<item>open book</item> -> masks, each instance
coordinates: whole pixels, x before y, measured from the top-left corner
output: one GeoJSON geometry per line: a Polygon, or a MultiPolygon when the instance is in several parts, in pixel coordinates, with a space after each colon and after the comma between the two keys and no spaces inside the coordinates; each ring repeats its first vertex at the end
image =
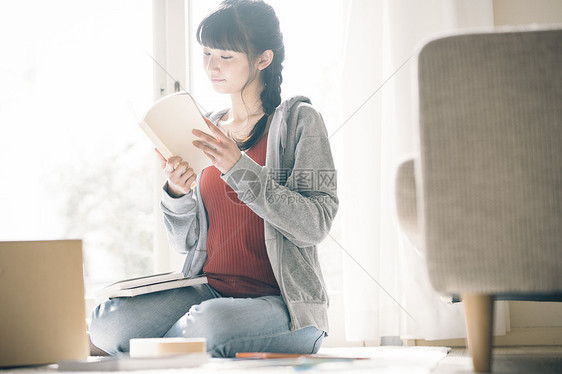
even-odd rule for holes
{"type": "Polygon", "coordinates": [[[194,277],[185,277],[183,272],[173,272],[169,273],[165,273],[136,278],[127,279],[112,284],[95,292],[96,301],[100,301],[109,297],[131,297],[143,294],[190,286],[207,283],[207,279],[205,275],[201,275],[194,277]]]}
{"type": "Polygon", "coordinates": [[[195,128],[210,134],[209,128],[204,118],[197,105],[190,94],[186,92],[179,92],[169,95],[155,102],[145,115],[139,124],[141,128],[150,139],[163,157],[167,160],[173,156],[180,156],[183,160],[188,162],[197,175],[204,168],[212,164],[201,150],[192,145],[192,141],[198,139],[191,131],[195,128]]]}

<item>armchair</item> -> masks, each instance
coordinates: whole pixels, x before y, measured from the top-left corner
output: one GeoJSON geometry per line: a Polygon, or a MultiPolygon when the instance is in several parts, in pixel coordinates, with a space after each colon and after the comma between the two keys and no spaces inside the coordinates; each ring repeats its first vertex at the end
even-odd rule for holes
{"type": "Polygon", "coordinates": [[[430,41],[421,48],[417,57],[417,92],[419,139],[419,153],[415,159],[406,161],[399,166],[396,176],[396,203],[401,226],[413,243],[425,256],[429,278],[434,289],[441,294],[460,296],[464,305],[469,350],[472,356],[475,371],[491,371],[493,299],[562,300],[562,29],[544,29],[485,32],[450,36],[430,41]]]}

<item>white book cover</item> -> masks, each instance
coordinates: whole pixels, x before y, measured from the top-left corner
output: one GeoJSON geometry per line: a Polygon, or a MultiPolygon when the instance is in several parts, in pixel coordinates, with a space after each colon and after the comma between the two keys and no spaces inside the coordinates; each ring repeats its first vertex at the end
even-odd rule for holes
{"type": "Polygon", "coordinates": [[[100,372],[107,371],[151,370],[175,369],[197,367],[208,362],[210,357],[209,353],[190,353],[192,354],[161,356],[163,357],[145,358],[117,357],[90,357],[84,360],[78,360],[62,361],[58,362],[58,371],[66,372],[87,371],[96,371],[100,372]]]}
{"type": "Polygon", "coordinates": [[[102,289],[95,293],[96,301],[100,302],[106,298],[119,297],[133,297],[139,295],[156,292],[172,289],[185,287],[207,283],[207,278],[204,274],[199,276],[186,278],[186,277],[164,281],[151,282],[147,282],[142,285],[138,286],[121,289],[109,289],[111,290],[102,289]]]}
{"type": "Polygon", "coordinates": [[[156,283],[160,282],[180,279],[185,278],[184,274],[181,272],[166,272],[168,273],[163,273],[133,278],[122,280],[109,285],[97,291],[96,294],[115,292],[115,291],[141,286],[148,284],[156,283]]]}

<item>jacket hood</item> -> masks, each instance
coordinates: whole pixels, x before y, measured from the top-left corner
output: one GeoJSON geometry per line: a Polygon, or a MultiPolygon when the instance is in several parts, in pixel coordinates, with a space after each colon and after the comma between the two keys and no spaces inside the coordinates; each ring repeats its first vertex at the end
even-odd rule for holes
{"type": "Polygon", "coordinates": [[[286,145],[287,123],[286,119],[288,116],[289,112],[302,103],[311,104],[310,99],[304,96],[296,96],[282,102],[277,108],[274,114],[275,115],[274,120],[278,126],[278,133],[280,137],[279,141],[283,152],[286,145]]]}

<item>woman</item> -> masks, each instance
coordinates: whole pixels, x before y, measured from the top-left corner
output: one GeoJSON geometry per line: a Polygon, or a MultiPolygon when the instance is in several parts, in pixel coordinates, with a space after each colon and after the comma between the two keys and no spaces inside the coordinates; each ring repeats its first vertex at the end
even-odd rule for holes
{"type": "Polygon", "coordinates": [[[328,301],[315,246],[327,236],[338,207],[334,167],[326,130],[321,116],[303,96],[281,102],[282,63],[284,59],[284,47],[278,19],[273,9],[262,1],[239,0],[224,2],[198,25],[197,38],[203,49],[205,70],[216,92],[230,95],[232,107],[209,115],[209,133],[193,130],[198,139],[193,144],[208,156],[213,165],[204,169],[200,175],[195,175],[188,161],[175,157],[161,163],[167,177],[161,205],[169,235],[177,250],[187,254],[184,271],[188,276],[206,273],[209,284],[126,298],[109,299],[93,312],[90,330],[93,343],[112,355],[127,352],[130,338],[149,337],[206,337],[208,350],[214,357],[233,357],[236,353],[253,351],[295,353],[316,353],[328,329],[327,311],[328,301]]]}

